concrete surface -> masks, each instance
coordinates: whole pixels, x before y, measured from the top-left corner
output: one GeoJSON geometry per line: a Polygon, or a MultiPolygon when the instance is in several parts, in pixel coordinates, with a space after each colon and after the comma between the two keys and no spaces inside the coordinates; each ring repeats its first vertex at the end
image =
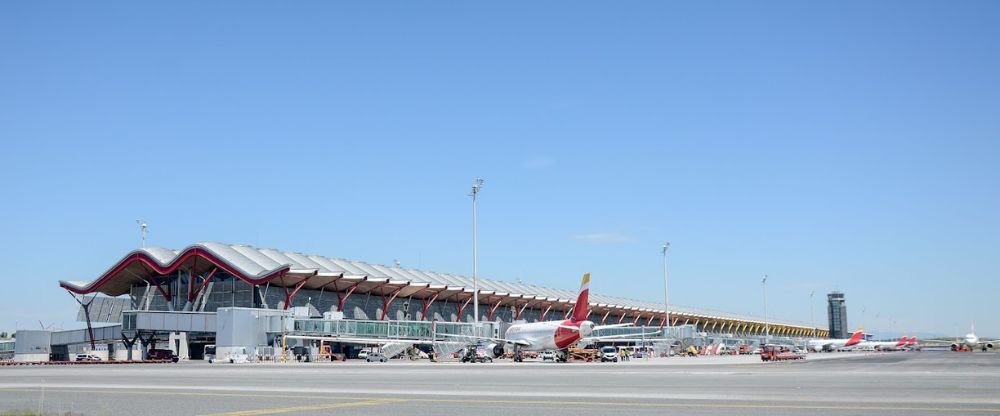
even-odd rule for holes
{"type": "Polygon", "coordinates": [[[480,364],[409,362],[372,363],[206,364],[199,362],[147,365],[23,367],[0,368],[0,410],[40,410],[54,414],[115,415],[174,415],[197,414],[249,415],[283,414],[294,415],[324,414],[509,415],[536,414],[567,415],[646,414],[747,415],[919,415],[1000,414],[1000,353],[902,352],[873,354],[813,354],[804,362],[761,363],[757,357],[711,357],[662,359],[600,364],[539,362],[480,364]]]}

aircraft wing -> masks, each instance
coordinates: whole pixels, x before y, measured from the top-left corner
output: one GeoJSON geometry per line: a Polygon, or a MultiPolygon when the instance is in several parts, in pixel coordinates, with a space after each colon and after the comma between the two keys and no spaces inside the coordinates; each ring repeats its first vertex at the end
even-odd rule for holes
{"type": "Polygon", "coordinates": [[[504,343],[514,345],[525,346],[529,346],[532,344],[527,341],[523,340],[512,340],[496,338],[488,337],[484,337],[468,335],[444,334],[436,334],[439,336],[443,336],[447,337],[458,338],[468,340],[477,340],[490,341],[500,343],[504,343]]]}

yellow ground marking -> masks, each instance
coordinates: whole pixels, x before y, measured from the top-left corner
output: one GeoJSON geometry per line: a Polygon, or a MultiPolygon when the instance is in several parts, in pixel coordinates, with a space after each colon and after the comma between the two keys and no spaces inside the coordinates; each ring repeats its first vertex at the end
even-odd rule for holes
{"type": "Polygon", "coordinates": [[[400,402],[403,400],[385,399],[376,399],[374,400],[369,400],[341,403],[332,403],[311,405],[293,406],[277,408],[263,409],[217,413],[203,416],[254,416],[296,412],[300,412],[326,410],[364,406],[370,406],[400,402]]]}
{"type": "MultiPolygon", "coordinates": [[[[622,402],[580,401],[456,399],[410,397],[402,398],[379,398],[350,396],[306,395],[278,395],[235,393],[173,392],[134,390],[73,389],[69,388],[50,389],[46,388],[0,388],[0,392],[38,392],[43,390],[48,392],[106,394],[161,395],[195,396],[240,397],[328,400],[334,399],[349,400],[377,401],[381,404],[390,404],[398,402],[447,403],[456,404],[526,405],[628,407],[651,408],[735,408],[814,410],[873,411],[891,410],[900,411],[935,412],[948,414],[959,413],[1000,413],[1000,408],[973,408],[894,406],[838,405],[786,404],[756,404],[743,402],[738,404],[706,403],[648,403],[622,402]]],[[[229,416],[241,413],[222,413],[229,416]]]]}

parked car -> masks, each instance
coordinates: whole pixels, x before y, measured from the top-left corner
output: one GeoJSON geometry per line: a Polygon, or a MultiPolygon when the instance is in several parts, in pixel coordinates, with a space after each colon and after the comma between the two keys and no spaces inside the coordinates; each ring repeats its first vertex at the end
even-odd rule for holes
{"type": "Polygon", "coordinates": [[[541,353],[541,357],[543,361],[556,361],[557,356],[555,351],[551,350],[546,350],[541,353]]]}
{"type": "Polygon", "coordinates": [[[378,353],[372,352],[373,353],[368,353],[365,358],[367,362],[382,362],[384,363],[388,361],[388,358],[384,355],[382,353],[378,353]]]}
{"type": "Polygon", "coordinates": [[[604,362],[610,361],[614,362],[618,362],[618,353],[616,348],[612,346],[605,346],[600,349],[601,355],[601,361],[604,362]]]}
{"type": "Polygon", "coordinates": [[[147,356],[149,360],[169,360],[175,363],[179,361],[178,356],[168,349],[149,349],[147,356]]]}
{"type": "Polygon", "coordinates": [[[369,352],[365,350],[363,350],[359,352],[357,356],[360,359],[367,359],[369,352]]]}
{"type": "Polygon", "coordinates": [[[102,361],[102,360],[99,356],[92,354],[77,354],[75,358],[76,361],[102,361]]]}

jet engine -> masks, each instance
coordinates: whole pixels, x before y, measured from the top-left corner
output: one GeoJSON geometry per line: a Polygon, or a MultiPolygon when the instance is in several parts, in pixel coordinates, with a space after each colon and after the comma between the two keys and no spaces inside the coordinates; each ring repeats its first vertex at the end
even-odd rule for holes
{"type": "Polygon", "coordinates": [[[951,347],[951,351],[958,351],[960,347],[959,344],[955,343],[953,343],[949,346],[951,347]]]}
{"type": "Polygon", "coordinates": [[[497,358],[503,356],[505,351],[504,344],[496,343],[491,343],[487,345],[487,350],[491,352],[493,358],[497,358]]]}
{"type": "Polygon", "coordinates": [[[994,348],[994,344],[991,342],[987,342],[989,343],[985,343],[986,348],[992,350],[994,348]]]}

